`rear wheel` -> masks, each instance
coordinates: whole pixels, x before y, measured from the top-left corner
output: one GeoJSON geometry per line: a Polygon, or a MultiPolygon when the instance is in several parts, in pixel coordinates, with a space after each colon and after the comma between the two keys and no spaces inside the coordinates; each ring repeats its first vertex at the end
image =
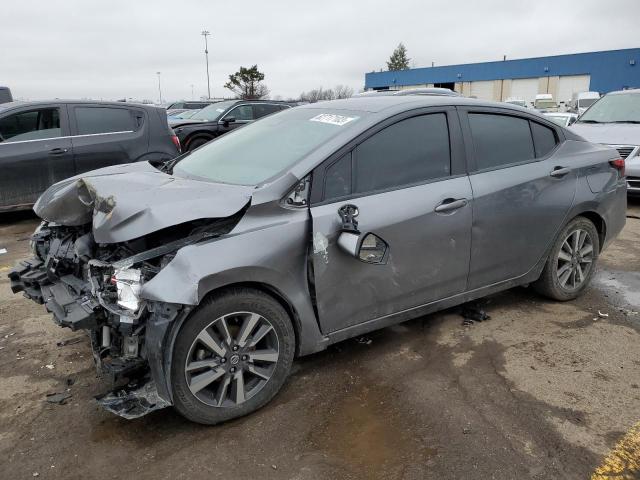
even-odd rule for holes
{"type": "Polygon", "coordinates": [[[541,276],[534,286],[538,292],[553,299],[563,301],[570,300],[578,297],[589,284],[594,273],[600,245],[598,233],[593,223],[585,217],[575,217],[563,230],[558,237],[548,258],[541,276]]]}
{"type": "Polygon", "coordinates": [[[290,318],[281,305],[268,295],[258,290],[250,289],[234,289],[210,298],[195,311],[181,329],[176,340],[172,364],[172,384],[175,408],[188,419],[202,424],[215,424],[250,413],[266,404],[280,389],[287,377],[292,363],[295,349],[295,337],[290,318]]]}

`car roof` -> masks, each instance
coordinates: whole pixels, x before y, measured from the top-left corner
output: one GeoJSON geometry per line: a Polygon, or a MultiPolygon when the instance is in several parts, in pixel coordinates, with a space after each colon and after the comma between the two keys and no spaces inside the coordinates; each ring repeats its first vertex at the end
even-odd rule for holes
{"type": "Polygon", "coordinates": [[[614,91],[607,93],[607,95],[615,95],[634,94],[639,94],[640,92],[640,88],[635,88],[633,89],[628,89],[624,90],[614,91]]]}
{"type": "Polygon", "coordinates": [[[0,104],[0,109],[9,109],[22,106],[35,106],[49,104],[96,104],[110,106],[124,106],[129,105],[139,107],[146,107],[161,108],[153,104],[147,104],[132,102],[120,102],[110,101],[88,100],[60,99],[52,99],[50,100],[22,101],[16,101],[0,104]]]}
{"type": "Polygon", "coordinates": [[[530,110],[525,109],[516,105],[486,101],[459,96],[431,95],[408,95],[404,96],[392,95],[381,95],[379,96],[363,96],[353,97],[346,99],[323,101],[299,106],[298,108],[327,109],[361,111],[373,113],[382,112],[389,109],[398,110],[409,110],[415,108],[434,106],[488,106],[530,113],[530,110]]]}

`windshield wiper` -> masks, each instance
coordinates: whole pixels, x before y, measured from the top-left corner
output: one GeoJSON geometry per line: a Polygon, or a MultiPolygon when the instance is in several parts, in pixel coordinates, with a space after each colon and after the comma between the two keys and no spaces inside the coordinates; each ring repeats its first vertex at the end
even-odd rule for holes
{"type": "Polygon", "coordinates": [[[640,124],[640,120],[617,120],[610,123],[623,123],[636,124],[640,124]]]}
{"type": "Polygon", "coordinates": [[[595,120],[578,120],[578,123],[595,123],[593,124],[605,123],[595,120]]]}

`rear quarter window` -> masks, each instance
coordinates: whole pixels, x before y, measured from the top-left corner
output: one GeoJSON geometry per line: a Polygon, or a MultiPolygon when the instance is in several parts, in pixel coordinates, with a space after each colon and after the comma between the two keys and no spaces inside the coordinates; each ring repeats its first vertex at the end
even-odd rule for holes
{"type": "Polygon", "coordinates": [[[558,143],[557,135],[553,129],[533,121],[530,121],[536,155],[537,158],[543,157],[550,153],[555,148],[558,143]]]}

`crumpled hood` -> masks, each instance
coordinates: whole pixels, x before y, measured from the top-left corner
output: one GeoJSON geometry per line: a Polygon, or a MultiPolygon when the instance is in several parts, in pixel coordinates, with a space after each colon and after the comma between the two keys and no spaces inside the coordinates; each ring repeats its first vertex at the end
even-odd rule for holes
{"type": "Polygon", "coordinates": [[[170,226],[198,219],[229,217],[242,209],[250,201],[253,187],[218,184],[176,177],[159,171],[146,162],[140,162],[103,168],[68,179],[55,184],[42,194],[34,206],[34,210],[38,216],[47,221],[70,226],[82,225],[92,221],[94,238],[97,243],[116,243],[131,240],[170,226]]]}
{"type": "Polygon", "coordinates": [[[569,128],[589,142],[614,145],[640,145],[640,124],[600,124],[576,123],[569,128]]]}

